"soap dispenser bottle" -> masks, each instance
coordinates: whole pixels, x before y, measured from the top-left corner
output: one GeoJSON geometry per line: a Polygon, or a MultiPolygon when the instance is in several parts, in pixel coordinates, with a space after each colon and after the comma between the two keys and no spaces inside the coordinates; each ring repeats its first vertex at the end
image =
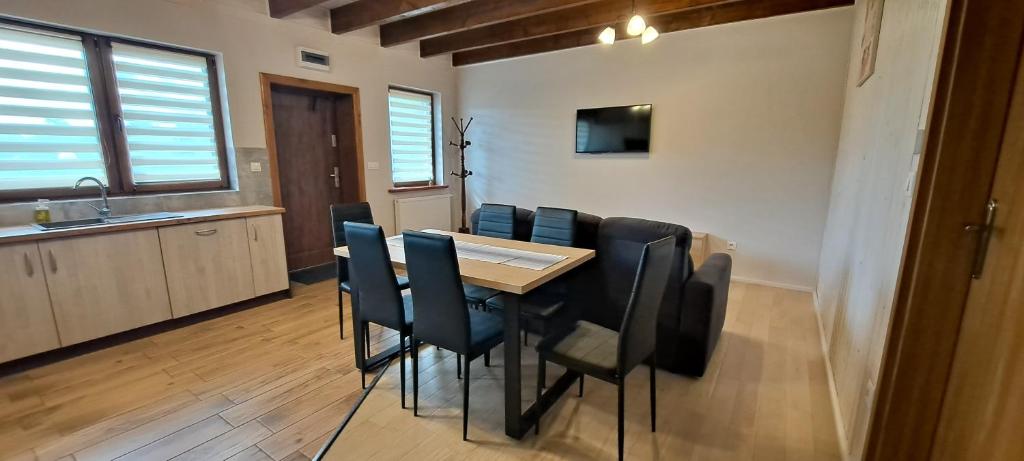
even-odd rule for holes
{"type": "Polygon", "coordinates": [[[36,207],[34,211],[34,221],[39,224],[42,224],[51,222],[51,214],[49,206],[49,199],[39,199],[36,207]]]}

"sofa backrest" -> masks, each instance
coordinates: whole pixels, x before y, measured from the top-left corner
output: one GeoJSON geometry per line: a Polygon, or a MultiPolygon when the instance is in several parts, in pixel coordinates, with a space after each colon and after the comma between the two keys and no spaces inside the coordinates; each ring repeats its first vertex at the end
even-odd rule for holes
{"type": "MultiPolygon", "coordinates": [[[[579,212],[577,216],[577,220],[575,246],[581,248],[596,249],[598,229],[602,218],[598,216],[585,213],[579,212]]],[[[516,212],[516,219],[514,233],[516,240],[527,241],[531,239],[534,217],[534,212],[528,209],[517,207],[516,212]]],[[[479,209],[473,211],[470,217],[470,226],[472,234],[477,234],[479,222],[479,209]]]]}
{"type": "Polygon", "coordinates": [[[629,300],[632,286],[644,245],[668,236],[674,236],[676,240],[670,274],[658,317],[669,323],[678,323],[679,307],[683,287],[692,272],[693,263],[689,253],[692,242],[692,235],[689,229],[680,225],[635,218],[614,217],[603,219],[600,223],[597,239],[597,265],[591,269],[596,271],[597,283],[590,284],[593,290],[603,290],[589,300],[593,304],[583,311],[584,319],[611,329],[619,328],[629,300]]]}

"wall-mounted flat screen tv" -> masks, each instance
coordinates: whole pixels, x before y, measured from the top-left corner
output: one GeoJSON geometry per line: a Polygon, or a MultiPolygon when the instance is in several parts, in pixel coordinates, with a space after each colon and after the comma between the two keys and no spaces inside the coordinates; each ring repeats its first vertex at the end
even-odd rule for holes
{"type": "Polygon", "coordinates": [[[650,148],[650,131],[652,111],[652,104],[627,106],[583,109],[577,110],[576,129],[576,153],[598,154],[605,153],[648,153],[650,148]]]}

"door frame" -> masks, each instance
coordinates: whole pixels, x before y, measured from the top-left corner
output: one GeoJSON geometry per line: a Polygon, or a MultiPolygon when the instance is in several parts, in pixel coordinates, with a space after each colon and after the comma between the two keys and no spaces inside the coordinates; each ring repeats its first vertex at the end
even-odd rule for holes
{"type": "Polygon", "coordinates": [[[947,28],[943,38],[930,116],[892,314],[891,326],[883,357],[876,399],[865,445],[865,460],[930,459],[969,291],[978,235],[964,230],[965,225],[984,223],[985,206],[992,188],[1024,37],[1024,3],[949,0],[947,28]]]}
{"type": "Polygon", "coordinates": [[[366,201],[366,192],[364,168],[364,158],[362,136],[360,92],[359,88],[350,86],[281,75],[260,72],[260,79],[261,97],[266,141],[269,158],[269,168],[274,205],[279,207],[283,204],[282,199],[278,163],[278,156],[274,126],[272,91],[273,86],[312,90],[322,92],[351,96],[353,107],[353,119],[355,138],[354,142],[357,168],[355,172],[358,184],[358,201],[366,201]]]}

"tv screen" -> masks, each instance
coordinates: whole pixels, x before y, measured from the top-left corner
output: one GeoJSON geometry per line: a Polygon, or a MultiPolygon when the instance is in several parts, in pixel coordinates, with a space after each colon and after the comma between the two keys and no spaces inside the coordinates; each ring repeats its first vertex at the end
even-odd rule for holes
{"type": "Polygon", "coordinates": [[[584,109],[577,110],[576,133],[576,152],[593,154],[604,153],[622,153],[649,152],[652,104],[630,106],[584,109]]]}

